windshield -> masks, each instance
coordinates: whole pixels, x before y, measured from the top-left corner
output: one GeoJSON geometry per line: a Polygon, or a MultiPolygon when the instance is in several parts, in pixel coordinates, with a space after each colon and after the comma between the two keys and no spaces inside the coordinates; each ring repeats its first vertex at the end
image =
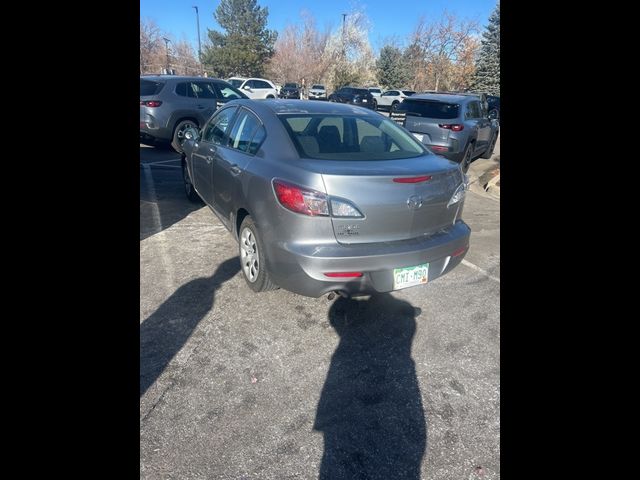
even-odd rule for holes
{"type": "Polygon", "coordinates": [[[368,90],[372,93],[381,93],[381,90],[376,88],[371,88],[368,90]]]}
{"type": "Polygon", "coordinates": [[[357,161],[387,160],[413,158],[429,152],[409,134],[395,123],[383,117],[374,117],[353,115],[304,114],[288,114],[279,116],[301,157],[330,160],[357,161]]]}
{"type": "Polygon", "coordinates": [[[237,88],[239,88],[242,84],[244,81],[245,80],[235,79],[229,79],[228,82],[229,83],[233,86],[237,88]]]}
{"type": "Polygon", "coordinates": [[[297,84],[293,83],[285,83],[284,88],[297,88],[297,84]]]}
{"type": "Polygon", "coordinates": [[[316,89],[323,90],[326,88],[322,85],[314,85],[313,84],[312,89],[316,89]]]}
{"type": "Polygon", "coordinates": [[[239,99],[245,99],[249,98],[247,95],[233,86],[228,84],[221,83],[217,85],[223,98],[228,100],[239,99]]]}

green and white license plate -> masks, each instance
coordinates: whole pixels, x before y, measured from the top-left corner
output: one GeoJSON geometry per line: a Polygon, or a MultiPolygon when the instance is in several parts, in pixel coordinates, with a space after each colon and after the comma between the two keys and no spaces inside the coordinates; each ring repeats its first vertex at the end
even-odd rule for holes
{"type": "Polygon", "coordinates": [[[428,273],[429,263],[408,267],[398,268],[394,269],[393,273],[394,277],[393,289],[396,290],[413,286],[427,283],[428,279],[428,273]]]}

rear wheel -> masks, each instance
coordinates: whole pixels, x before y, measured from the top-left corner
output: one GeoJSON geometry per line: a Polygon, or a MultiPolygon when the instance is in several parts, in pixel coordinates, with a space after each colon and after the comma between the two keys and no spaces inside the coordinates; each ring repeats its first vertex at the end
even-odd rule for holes
{"type": "Polygon", "coordinates": [[[396,100],[395,102],[394,100],[390,108],[390,112],[396,112],[397,108],[399,104],[400,103],[396,100]]]}
{"type": "Polygon", "coordinates": [[[267,95],[266,99],[267,98],[268,99],[272,99],[276,98],[272,95],[267,95]]]}
{"type": "Polygon", "coordinates": [[[175,151],[179,153],[183,153],[182,144],[185,139],[185,132],[187,128],[193,128],[198,129],[197,123],[192,120],[188,119],[189,120],[184,120],[178,123],[175,128],[171,145],[175,151]]]}
{"type": "Polygon", "coordinates": [[[265,259],[265,254],[262,242],[255,224],[250,216],[246,216],[241,225],[239,235],[239,248],[240,260],[243,276],[249,287],[255,292],[259,292],[271,290],[278,288],[276,284],[272,281],[268,272],[265,259]]]}
{"type": "Polygon", "coordinates": [[[376,112],[377,110],[377,101],[375,99],[372,102],[373,108],[376,112]]]}

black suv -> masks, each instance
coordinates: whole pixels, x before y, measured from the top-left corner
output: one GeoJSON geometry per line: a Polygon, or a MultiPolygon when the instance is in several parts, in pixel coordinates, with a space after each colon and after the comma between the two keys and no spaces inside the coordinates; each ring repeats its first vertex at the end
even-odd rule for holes
{"type": "Polygon", "coordinates": [[[285,83],[281,89],[279,95],[280,98],[293,99],[300,99],[301,97],[300,86],[296,83],[285,83]]]}
{"type": "Polygon", "coordinates": [[[212,78],[164,75],[152,76],[146,75],[140,77],[140,142],[152,145],[159,142],[171,142],[172,147],[181,154],[185,130],[190,127],[201,128],[212,115],[218,107],[231,100],[248,97],[242,92],[223,80],[212,78]]]}
{"type": "Polygon", "coordinates": [[[350,87],[343,87],[328,96],[328,100],[332,102],[345,103],[365,107],[365,108],[374,109],[374,98],[367,88],[350,87]]]}

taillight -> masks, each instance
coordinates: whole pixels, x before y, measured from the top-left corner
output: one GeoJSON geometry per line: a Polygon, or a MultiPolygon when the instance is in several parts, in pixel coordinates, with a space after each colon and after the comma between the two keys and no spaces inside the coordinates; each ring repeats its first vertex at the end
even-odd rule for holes
{"type": "Polygon", "coordinates": [[[430,175],[424,175],[426,176],[406,177],[401,177],[393,178],[393,182],[398,183],[418,183],[430,180],[433,177],[430,175]]]}
{"type": "Polygon", "coordinates": [[[153,107],[159,107],[162,103],[162,101],[158,101],[152,100],[150,101],[140,101],[140,105],[142,106],[153,107]]]}
{"type": "Polygon", "coordinates": [[[449,149],[448,147],[438,146],[433,145],[429,146],[430,149],[436,151],[448,151],[449,149]]]}
{"type": "Polygon", "coordinates": [[[449,129],[456,132],[461,131],[464,129],[464,125],[462,124],[439,124],[439,127],[445,129],[449,129]]]}
{"type": "Polygon", "coordinates": [[[301,187],[279,180],[274,179],[273,184],[277,199],[282,206],[294,212],[312,216],[329,216],[327,196],[321,192],[301,187]]]}
{"type": "Polygon", "coordinates": [[[464,246],[466,247],[462,247],[454,251],[451,255],[451,257],[456,257],[462,254],[467,250],[468,246],[464,246]]]}

